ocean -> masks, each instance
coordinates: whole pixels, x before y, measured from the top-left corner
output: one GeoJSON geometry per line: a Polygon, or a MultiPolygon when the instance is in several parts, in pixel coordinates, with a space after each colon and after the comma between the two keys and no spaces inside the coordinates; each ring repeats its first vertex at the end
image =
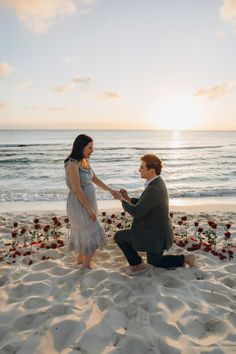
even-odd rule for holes
{"type": "MultiPolygon", "coordinates": [[[[131,196],[139,196],[144,187],[144,181],[140,179],[139,169],[140,157],[147,153],[155,153],[163,160],[163,167],[162,176],[166,182],[170,198],[176,199],[213,197],[218,198],[235,197],[236,193],[236,131],[133,131],[99,130],[82,131],[72,130],[0,130],[0,202],[37,202],[66,201],[68,191],[65,182],[63,161],[71,151],[72,144],[76,136],[81,133],[86,133],[94,139],[94,151],[90,159],[91,166],[98,177],[113,188],[117,189],[124,188],[128,190],[131,196]]],[[[112,199],[112,195],[97,188],[97,200],[112,199]]]]}

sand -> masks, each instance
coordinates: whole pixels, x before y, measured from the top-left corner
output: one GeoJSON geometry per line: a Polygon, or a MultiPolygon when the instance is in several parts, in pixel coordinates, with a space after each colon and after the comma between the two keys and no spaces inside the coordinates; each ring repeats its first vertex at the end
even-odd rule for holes
{"type": "MultiPolygon", "coordinates": [[[[36,353],[45,354],[64,353],[103,354],[107,353],[138,354],[154,353],[173,354],[212,353],[216,354],[225,353],[230,354],[236,352],[236,254],[232,260],[223,261],[211,254],[199,250],[193,251],[197,258],[197,265],[193,268],[179,268],[172,270],[151,267],[147,273],[131,278],[125,271],[127,262],[110,236],[105,250],[99,250],[94,257],[94,270],[84,270],[75,265],[74,255],[68,252],[67,247],[68,241],[66,228],[62,236],[66,246],[57,249],[41,250],[43,254],[51,257],[43,262],[37,254],[33,258],[33,264],[27,265],[20,256],[15,264],[0,263],[0,354],[15,353],[19,354],[36,353]]],[[[35,217],[39,217],[41,223],[47,223],[55,213],[40,211],[17,212],[1,214],[0,245],[3,249],[5,243],[11,239],[9,224],[15,221],[27,224],[35,217]]],[[[213,218],[218,224],[218,233],[222,235],[225,222],[235,221],[235,211],[229,211],[230,207],[216,210],[184,206],[189,221],[213,218]]],[[[174,245],[169,253],[188,254],[187,250],[174,245]]],[[[232,236],[235,241],[236,229],[234,223],[231,228],[232,236]]],[[[183,209],[176,207],[176,215],[183,216],[183,209]]],[[[57,211],[56,215],[65,217],[64,211],[57,211]]],[[[193,226],[189,226],[189,233],[194,232],[193,226]]]]}

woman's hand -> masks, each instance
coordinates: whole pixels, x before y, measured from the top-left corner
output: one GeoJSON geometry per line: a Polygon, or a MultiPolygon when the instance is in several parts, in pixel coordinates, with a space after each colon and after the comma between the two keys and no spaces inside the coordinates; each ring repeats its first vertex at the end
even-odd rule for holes
{"type": "Polygon", "coordinates": [[[89,215],[93,221],[96,221],[97,217],[97,216],[93,209],[89,208],[88,210],[87,208],[87,211],[89,215]]]}
{"type": "Polygon", "coordinates": [[[125,200],[125,199],[122,194],[118,191],[116,191],[115,194],[115,198],[121,201],[125,200]]]}
{"type": "Polygon", "coordinates": [[[118,191],[114,190],[111,189],[110,192],[113,197],[113,198],[118,199],[117,196],[117,192],[120,193],[118,191]]]}

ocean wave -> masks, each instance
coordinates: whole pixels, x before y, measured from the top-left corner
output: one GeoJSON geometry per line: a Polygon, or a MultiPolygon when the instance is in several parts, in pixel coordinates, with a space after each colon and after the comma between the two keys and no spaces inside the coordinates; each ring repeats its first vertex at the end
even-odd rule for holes
{"type": "MultiPolygon", "coordinates": [[[[16,192],[0,192],[0,202],[21,201],[43,201],[47,202],[52,201],[66,201],[68,193],[66,190],[60,192],[56,191],[40,192],[32,192],[30,193],[26,191],[16,192]]],[[[236,189],[212,189],[210,190],[183,191],[169,191],[169,198],[193,198],[216,197],[223,197],[236,196],[236,189]]],[[[112,200],[113,198],[109,193],[97,192],[97,200],[112,200]]],[[[137,189],[129,193],[131,197],[139,197],[144,189],[137,189]]]]}
{"type": "Polygon", "coordinates": [[[172,147],[158,147],[148,146],[138,147],[134,146],[124,147],[97,147],[96,150],[112,151],[113,150],[137,150],[141,151],[143,150],[147,151],[154,150],[162,151],[169,150],[173,151],[174,150],[194,150],[211,149],[215,149],[224,147],[224,145],[208,145],[204,146],[192,146],[172,147]]]}
{"type": "Polygon", "coordinates": [[[57,146],[62,144],[58,143],[52,143],[48,144],[50,143],[43,144],[45,143],[41,144],[43,143],[39,144],[0,144],[0,148],[7,147],[7,148],[12,147],[36,147],[41,146],[39,147],[46,146],[57,146]]]}
{"type": "Polygon", "coordinates": [[[169,194],[171,198],[190,198],[209,197],[215,197],[232,196],[236,196],[236,190],[234,189],[212,189],[210,190],[206,190],[190,191],[170,192],[169,194]]]}

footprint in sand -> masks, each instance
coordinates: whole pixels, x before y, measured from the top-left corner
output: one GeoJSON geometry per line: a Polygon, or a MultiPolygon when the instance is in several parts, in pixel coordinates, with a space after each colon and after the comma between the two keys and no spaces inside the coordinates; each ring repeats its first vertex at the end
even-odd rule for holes
{"type": "Polygon", "coordinates": [[[38,312],[32,314],[28,314],[23,316],[18,317],[13,324],[12,327],[13,330],[17,330],[21,331],[30,330],[30,329],[39,327],[41,325],[46,322],[49,318],[53,317],[53,314],[48,311],[49,310],[46,310],[42,311],[36,311],[38,312]]]}
{"type": "Polygon", "coordinates": [[[5,285],[10,282],[9,276],[6,274],[0,277],[0,287],[5,285]]]}
{"type": "Polygon", "coordinates": [[[13,324],[13,327],[12,325],[13,330],[21,330],[19,331],[27,330],[38,327],[45,323],[48,319],[53,318],[56,316],[63,316],[68,313],[69,307],[65,305],[60,304],[49,308],[29,314],[24,315],[17,318],[13,324]]]}
{"type": "Polygon", "coordinates": [[[34,265],[32,266],[32,270],[35,271],[47,270],[51,268],[53,268],[57,266],[56,262],[50,261],[51,260],[46,260],[42,262],[34,265]]]}
{"type": "Polygon", "coordinates": [[[228,276],[227,277],[221,278],[220,281],[224,283],[227,287],[232,288],[236,287],[236,278],[235,281],[232,277],[228,276]]]}
{"type": "Polygon", "coordinates": [[[48,274],[40,272],[33,272],[35,273],[31,273],[24,276],[23,279],[24,282],[41,281],[46,280],[48,278],[48,274]]]}
{"type": "Polygon", "coordinates": [[[57,267],[56,267],[54,268],[51,270],[50,269],[50,274],[54,275],[59,276],[65,275],[71,272],[73,270],[69,268],[57,267]]]}
{"type": "MultiPolygon", "coordinates": [[[[49,334],[52,335],[55,347],[56,352],[61,352],[64,348],[69,346],[74,349],[80,348],[79,347],[79,343],[77,347],[76,348],[75,340],[82,334],[86,327],[85,323],[82,321],[78,321],[78,319],[73,320],[71,319],[63,319],[61,322],[56,319],[53,324],[54,325],[50,325],[49,334]]],[[[83,353],[79,351],[79,353],[81,353],[82,354],[83,353]]]]}
{"type": "Polygon", "coordinates": [[[105,296],[102,296],[98,298],[97,297],[96,302],[98,307],[101,312],[102,312],[106,310],[112,306],[112,302],[110,298],[105,296]]]}
{"type": "Polygon", "coordinates": [[[137,304],[133,302],[132,302],[128,304],[124,309],[125,314],[128,319],[133,319],[137,316],[139,309],[139,308],[138,304],[137,304]]]}
{"type": "Polygon", "coordinates": [[[32,308],[38,309],[38,308],[50,306],[51,302],[46,299],[42,297],[32,297],[30,298],[24,302],[24,308],[29,309],[34,309],[32,308]]]}
{"type": "Polygon", "coordinates": [[[9,290],[9,302],[12,302],[20,300],[19,299],[34,295],[43,295],[47,293],[48,293],[50,287],[46,284],[42,282],[41,283],[35,282],[31,282],[33,283],[21,283],[15,286],[11,286],[13,287],[9,290]]]}

